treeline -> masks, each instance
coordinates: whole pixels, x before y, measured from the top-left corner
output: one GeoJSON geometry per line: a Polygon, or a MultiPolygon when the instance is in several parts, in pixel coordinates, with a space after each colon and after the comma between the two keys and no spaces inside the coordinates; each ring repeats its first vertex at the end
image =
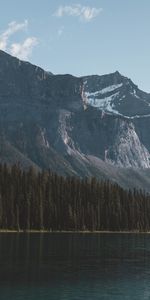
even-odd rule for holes
{"type": "Polygon", "coordinates": [[[122,231],[134,231],[132,230],[146,231],[150,231],[150,195],[142,193],[141,191],[131,191],[124,190],[116,184],[107,181],[100,181],[95,178],[87,179],[82,179],[69,177],[67,178],[54,174],[49,171],[44,171],[37,173],[32,167],[28,171],[24,171],[17,165],[10,167],[6,165],[0,165],[0,229],[32,230],[31,229],[52,231],[57,230],[84,230],[97,231],[101,230],[122,231]]]}

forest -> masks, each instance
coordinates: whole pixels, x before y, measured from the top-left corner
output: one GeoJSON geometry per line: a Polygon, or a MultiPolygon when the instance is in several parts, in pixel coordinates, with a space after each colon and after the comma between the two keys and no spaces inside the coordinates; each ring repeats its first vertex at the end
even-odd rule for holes
{"type": "Polygon", "coordinates": [[[150,195],[140,191],[132,190],[125,190],[116,184],[109,181],[100,181],[95,178],[86,178],[82,179],[74,177],[63,177],[53,173],[49,170],[37,171],[31,167],[26,171],[21,169],[19,165],[8,166],[5,164],[0,166],[0,229],[18,230],[25,230],[70,231],[150,231],[150,195]]]}

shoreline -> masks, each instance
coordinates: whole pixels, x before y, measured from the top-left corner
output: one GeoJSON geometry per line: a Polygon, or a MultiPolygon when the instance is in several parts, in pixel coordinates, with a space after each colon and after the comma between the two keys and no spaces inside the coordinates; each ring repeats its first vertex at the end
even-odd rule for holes
{"type": "Polygon", "coordinates": [[[84,231],[80,230],[78,231],[64,230],[60,231],[56,230],[52,231],[46,230],[22,230],[0,229],[0,234],[3,233],[14,233],[21,234],[19,233],[27,234],[31,234],[36,233],[41,234],[39,233],[46,234],[53,234],[60,233],[64,234],[65,233],[70,234],[68,233],[75,234],[150,234],[150,231],[117,231],[84,231]]]}

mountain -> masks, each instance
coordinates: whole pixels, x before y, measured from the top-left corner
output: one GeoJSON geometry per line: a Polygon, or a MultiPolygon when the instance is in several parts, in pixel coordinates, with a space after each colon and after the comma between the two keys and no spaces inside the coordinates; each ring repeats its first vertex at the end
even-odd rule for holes
{"type": "Polygon", "coordinates": [[[0,162],[5,162],[12,164],[18,161],[25,169],[32,165],[37,168],[49,168],[63,175],[88,176],[96,176],[100,178],[110,179],[115,181],[125,187],[140,187],[150,191],[150,181],[149,177],[150,169],[150,141],[149,137],[150,121],[150,95],[140,90],[131,80],[117,72],[111,74],[100,76],[96,75],[81,77],[78,78],[68,74],[64,75],[55,75],[29,63],[20,60],[0,50],[0,162]]]}

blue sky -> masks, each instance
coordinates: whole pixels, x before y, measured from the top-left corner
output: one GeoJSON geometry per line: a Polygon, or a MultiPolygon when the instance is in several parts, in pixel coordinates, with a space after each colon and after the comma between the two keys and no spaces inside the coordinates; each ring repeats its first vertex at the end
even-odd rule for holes
{"type": "Polygon", "coordinates": [[[78,76],[94,74],[103,74],[113,72],[117,70],[122,74],[130,78],[143,90],[150,92],[150,0],[81,0],[77,1],[67,0],[0,0],[0,48],[22,59],[27,60],[44,68],[56,74],[70,73],[78,76]]]}

